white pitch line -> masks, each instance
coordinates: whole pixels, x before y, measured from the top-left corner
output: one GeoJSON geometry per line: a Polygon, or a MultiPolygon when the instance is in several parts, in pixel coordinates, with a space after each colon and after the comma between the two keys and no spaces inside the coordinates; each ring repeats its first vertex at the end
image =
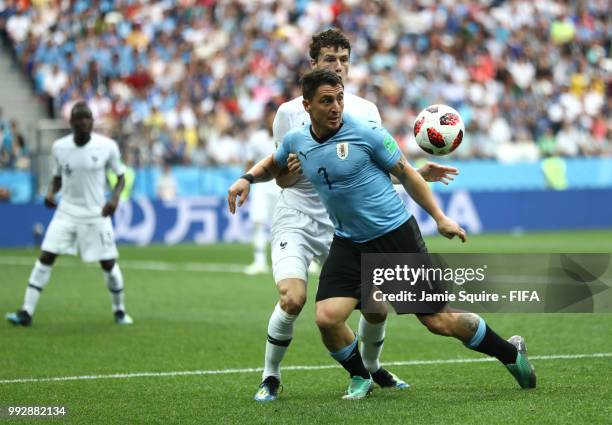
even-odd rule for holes
{"type": "MultiPolygon", "coordinates": [[[[0,380],[0,384],[34,383],[43,382],[76,381],[85,380],[118,379],[122,379],[148,377],[168,377],[183,376],[206,375],[221,375],[243,373],[258,373],[264,370],[261,368],[241,368],[237,369],[203,370],[165,372],[146,372],[102,375],[94,375],[72,376],[40,378],[29,378],[0,380]]],[[[396,366],[432,365],[449,364],[493,362],[494,358],[487,357],[485,358],[469,358],[426,360],[398,361],[382,363],[383,365],[396,366]]],[[[531,360],[552,360],[598,358],[605,358],[612,357],[612,353],[590,353],[592,354],[543,355],[530,357],[531,360]]],[[[339,365],[332,364],[332,365],[301,365],[283,367],[283,370],[319,370],[339,368],[339,365]]]]}
{"type": "MultiPolygon", "coordinates": [[[[179,271],[202,272],[235,273],[242,273],[247,264],[184,262],[170,262],[143,260],[120,260],[119,261],[122,269],[128,269],[152,271],[179,271]]],[[[13,256],[0,256],[0,264],[5,265],[25,266],[32,267],[37,258],[33,257],[13,256]]],[[[80,268],[85,267],[99,267],[97,263],[86,263],[70,261],[66,262],[59,258],[54,267],[76,267],[80,268]]]]}

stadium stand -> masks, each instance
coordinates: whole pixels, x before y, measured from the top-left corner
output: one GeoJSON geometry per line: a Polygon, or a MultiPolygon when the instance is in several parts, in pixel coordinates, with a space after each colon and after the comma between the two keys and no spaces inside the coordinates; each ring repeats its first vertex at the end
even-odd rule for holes
{"type": "Polygon", "coordinates": [[[412,140],[412,121],[421,108],[433,103],[446,103],[461,111],[468,133],[455,158],[489,158],[507,161],[532,160],[552,155],[572,157],[611,155],[611,28],[607,18],[609,3],[604,0],[586,2],[566,1],[384,1],[291,2],[190,0],[153,2],[124,0],[28,1],[4,0],[0,2],[0,28],[23,73],[28,75],[38,96],[45,100],[49,116],[64,116],[78,97],[88,99],[98,119],[122,145],[125,157],[134,166],[162,164],[240,164],[245,135],[261,118],[266,105],[272,107],[295,95],[298,77],[308,66],[305,54],[312,33],[334,25],[346,30],[353,41],[351,78],[347,89],[377,103],[385,124],[411,156],[420,154],[412,140]]]}

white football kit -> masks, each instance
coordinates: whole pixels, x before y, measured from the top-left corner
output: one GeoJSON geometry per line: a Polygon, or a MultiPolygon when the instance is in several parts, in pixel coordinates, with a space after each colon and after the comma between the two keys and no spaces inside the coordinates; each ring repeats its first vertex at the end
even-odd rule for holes
{"type": "Polygon", "coordinates": [[[117,176],[125,173],[125,167],[121,162],[119,148],[114,140],[92,132],[90,141],[83,146],[76,145],[71,134],[55,141],[52,148],[52,155],[54,163],[53,177],[61,177],[62,182],[60,202],[47,230],[42,246],[42,250],[57,254],[66,254],[75,255],[80,252],[82,259],[88,262],[115,259],[119,256],[115,244],[111,218],[102,216],[102,209],[105,203],[106,171],[110,168],[117,176]]]}
{"type": "MultiPolygon", "coordinates": [[[[274,215],[272,227],[272,258],[273,272],[276,283],[289,278],[298,278],[307,282],[307,269],[313,259],[324,262],[328,254],[333,237],[334,229],[326,210],[313,186],[304,176],[300,176],[298,181],[292,186],[282,190],[274,215]]],[[[310,118],[302,104],[302,96],[280,105],[273,123],[273,136],[276,148],[281,144],[284,136],[292,129],[310,123],[310,118]]],[[[355,95],[345,94],[344,101],[344,111],[352,115],[369,121],[378,126],[382,126],[381,118],[377,108],[373,103],[355,95]]]]}
{"type": "MultiPolygon", "coordinates": [[[[269,226],[272,221],[273,212],[279,197],[280,189],[274,181],[254,185],[251,187],[250,202],[250,218],[253,223],[263,224],[269,226]]],[[[246,148],[246,159],[255,163],[275,152],[272,138],[269,134],[268,130],[262,129],[255,132],[249,139],[246,148]]]]}

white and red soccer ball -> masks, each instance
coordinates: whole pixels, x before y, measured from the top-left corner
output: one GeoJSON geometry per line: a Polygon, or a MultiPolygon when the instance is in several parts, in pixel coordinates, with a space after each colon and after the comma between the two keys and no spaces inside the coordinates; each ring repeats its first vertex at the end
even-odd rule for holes
{"type": "Polygon", "coordinates": [[[415,120],[414,129],[414,135],[417,143],[421,149],[430,154],[435,155],[445,155],[454,151],[462,142],[465,131],[464,124],[458,112],[454,109],[446,105],[431,105],[420,112],[415,120]]]}

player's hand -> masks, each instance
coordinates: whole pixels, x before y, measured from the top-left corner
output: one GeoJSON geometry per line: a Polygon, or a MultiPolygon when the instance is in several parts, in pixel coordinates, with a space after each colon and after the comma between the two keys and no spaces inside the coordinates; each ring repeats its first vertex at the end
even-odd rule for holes
{"type": "Polygon", "coordinates": [[[291,153],[288,157],[287,166],[289,170],[290,174],[302,174],[301,164],[296,154],[291,153]]]}
{"type": "Polygon", "coordinates": [[[240,177],[228,190],[228,208],[231,213],[234,214],[236,210],[236,198],[239,197],[238,203],[238,207],[241,207],[246,200],[250,191],[250,182],[240,177]]]}
{"type": "Polygon", "coordinates": [[[457,168],[445,166],[432,162],[428,162],[417,170],[425,180],[429,182],[440,182],[446,185],[448,185],[449,182],[454,180],[454,176],[458,175],[459,173],[457,168]]]}
{"type": "Polygon", "coordinates": [[[102,216],[104,217],[108,217],[113,215],[117,208],[118,202],[119,201],[114,200],[111,200],[104,205],[102,209],[102,216]]]}
{"type": "Polygon", "coordinates": [[[47,208],[54,209],[57,207],[57,203],[54,196],[55,195],[49,194],[48,193],[44,199],[44,204],[47,208]]]}
{"type": "Polygon", "coordinates": [[[462,242],[466,242],[467,238],[465,230],[458,225],[455,221],[445,216],[437,221],[437,225],[439,233],[445,237],[451,240],[454,236],[458,236],[462,242]]]}
{"type": "Polygon", "coordinates": [[[299,175],[295,175],[291,174],[287,168],[283,168],[279,173],[275,180],[277,185],[281,188],[284,188],[292,186],[299,180],[299,175]]]}

